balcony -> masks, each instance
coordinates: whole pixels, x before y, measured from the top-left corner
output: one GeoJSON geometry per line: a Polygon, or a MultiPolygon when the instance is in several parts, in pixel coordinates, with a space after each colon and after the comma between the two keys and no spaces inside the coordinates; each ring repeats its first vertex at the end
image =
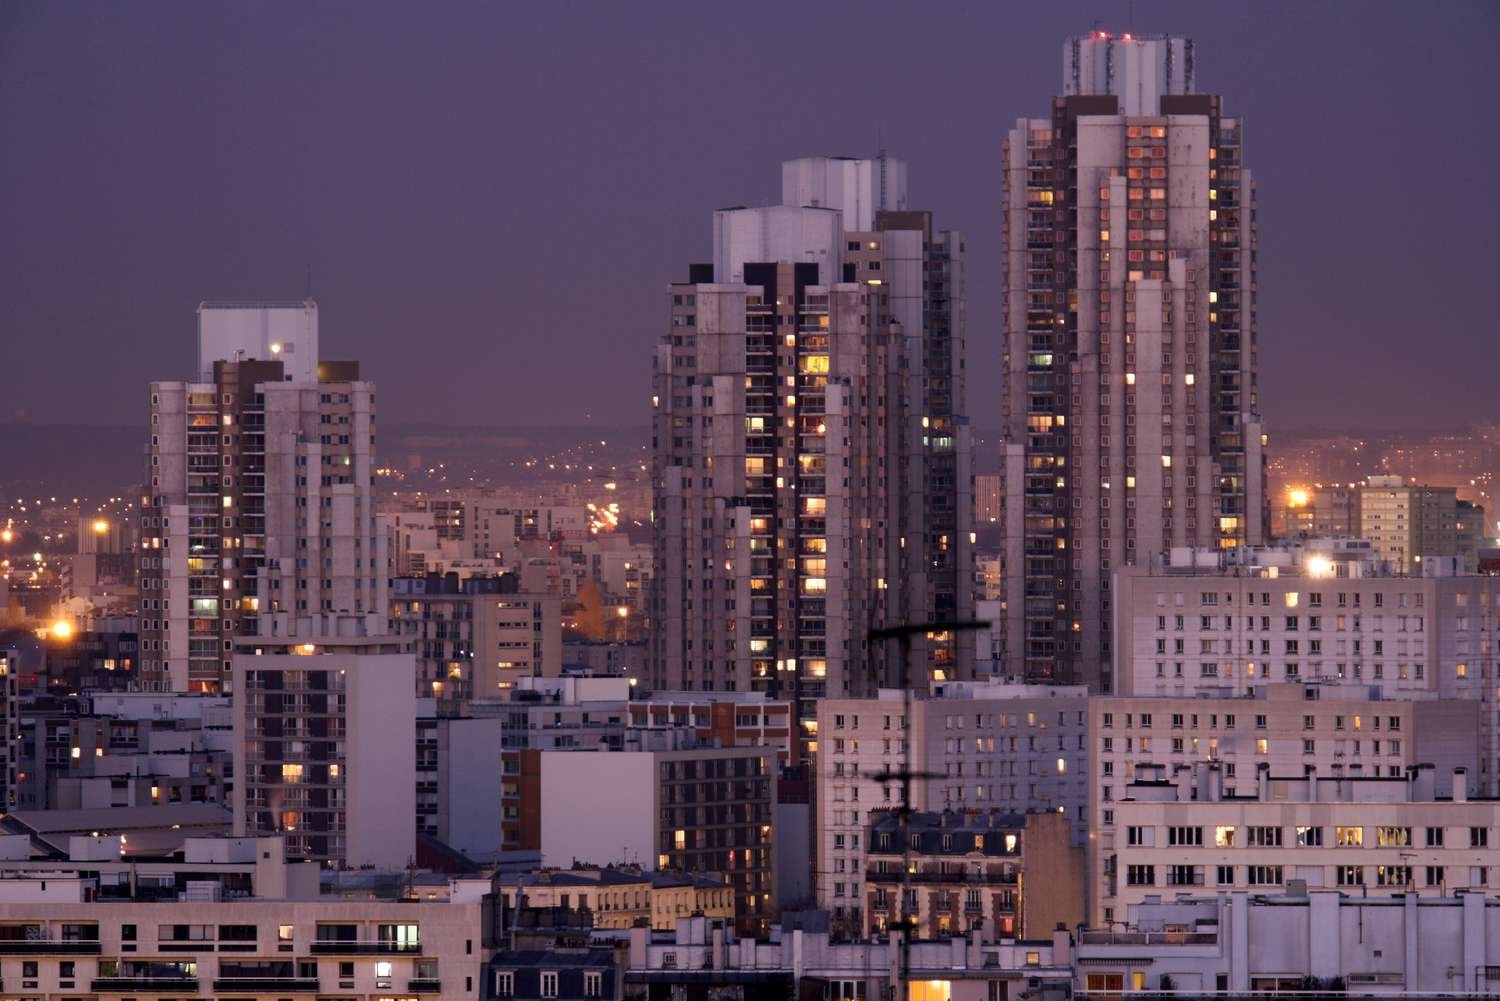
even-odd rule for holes
{"type": "Polygon", "coordinates": [[[79,940],[0,940],[0,955],[21,956],[48,955],[98,955],[102,952],[100,942],[79,940]]]}
{"type": "Polygon", "coordinates": [[[197,977],[189,977],[141,975],[94,978],[90,983],[92,991],[98,993],[115,993],[145,991],[164,991],[197,993],[199,983],[197,977]]]}
{"type": "Polygon", "coordinates": [[[441,981],[437,978],[415,978],[408,981],[408,991],[415,994],[426,993],[441,994],[441,981]]]}
{"type": "MultiPolygon", "coordinates": [[[[1018,883],[1017,873],[931,872],[915,872],[905,877],[915,884],[973,884],[996,885],[1014,885],[1018,883]]],[[[867,869],[865,878],[868,883],[900,883],[904,876],[899,872],[884,872],[874,869],[867,869]]]]}
{"type": "Polygon", "coordinates": [[[312,955],[415,955],[423,953],[421,943],[385,941],[322,940],[313,942],[311,948],[312,955]]]}
{"type": "Polygon", "coordinates": [[[315,993],[319,991],[319,980],[315,977],[223,977],[214,979],[213,986],[215,992],[252,993],[272,992],[289,993],[315,993]]]}

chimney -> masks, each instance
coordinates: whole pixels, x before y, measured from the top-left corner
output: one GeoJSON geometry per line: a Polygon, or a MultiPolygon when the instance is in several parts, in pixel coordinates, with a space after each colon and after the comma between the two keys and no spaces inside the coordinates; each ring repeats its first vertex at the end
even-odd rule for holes
{"type": "Polygon", "coordinates": [[[1060,925],[1052,933],[1052,965],[1067,967],[1071,965],[1071,948],[1072,940],[1069,931],[1064,927],[1060,925]]]}
{"type": "Polygon", "coordinates": [[[1409,793],[1411,800],[1419,802],[1431,802],[1436,798],[1437,792],[1435,778],[1435,772],[1432,766],[1426,763],[1410,766],[1409,772],[1411,779],[1409,793]]]}
{"type": "Polygon", "coordinates": [[[1215,802],[1222,800],[1223,796],[1223,772],[1221,764],[1217,761],[1212,761],[1207,764],[1208,780],[1208,800],[1215,802]]]}
{"type": "Polygon", "coordinates": [[[1452,802],[1457,803],[1467,802],[1466,768],[1457,766],[1453,771],[1452,778],[1452,802]]]}

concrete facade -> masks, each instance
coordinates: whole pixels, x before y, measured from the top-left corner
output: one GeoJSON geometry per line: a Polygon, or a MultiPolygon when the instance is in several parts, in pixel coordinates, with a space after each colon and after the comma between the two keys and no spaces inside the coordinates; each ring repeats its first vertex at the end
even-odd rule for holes
{"type": "Polygon", "coordinates": [[[1495,796],[1500,775],[1500,711],[1496,705],[1497,646],[1500,642],[1500,578],[1479,575],[1405,576],[1386,574],[1360,544],[1311,539],[1298,549],[1249,552],[1230,560],[1213,554],[1180,552],[1170,562],[1130,568],[1117,575],[1117,689],[1130,695],[1227,696],[1254,691],[1268,682],[1307,682],[1326,694],[1336,689],[1351,697],[1390,700],[1467,700],[1478,704],[1481,725],[1478,772],[1470,777],[1480,792],[1495,796]]]}
{"type": "Polygon", "coordinates": [[[146,690],[219,692],[228,679],[234,642],[248,635],[287,635],[301,617],[335,613],[383,620],[387,597],[387,532],[375,513],[371,484],[374,431],[374,386],[359,379],[357,363],[317,360],[317,308],[311,301],[290,307],[278,304],[205,304],[199,308],[200,371],[197,382],[157,382],[150,385],[150,436],[140,515],[140,683],[146,690]]]}
{"type": "Polygon", "coordinates": [[[773,752],[759,748],[721,748],[669,747],[665,741],[662,749],[609,752],[542,751],[540,757],[542,862],[549,866],[571,866],[575,861],[599,864],[622,861],[651,870],[675,870],[686,873],[720,873],[734,886],[737,923],[746,930],[763,930],[777,912],[774,894],[774,811],[776,782],[773,752]]]}
{"type": "Polygon", "coordinates": [[[1241,163],[1242,123],[1223,114],[1220,98],[1189,92],[1191,43],[1181,39],[1113,39],[1099,33],[1065,44],[1065,89],[1048,118],[1021,119],[1005,138],[1003,247],[1005,278],[1002,539],[1005,664],[1015,678],[1080,682],[1108,691],[1114,570],[1172,546],[1228,546],[1264,540],[1264,442],[1257,397],[1254,188],[1241,163]]]}
{"type": "Polygon", "coordinates": [[[337,866],[405,868],[415,857],[415,700],[412,695],[414,659],[393,640],[322,637],[315,642],[258,646],[233,658],[236,696],[233,703],[235,783],[233,794],[234,831],[240,835],[283,834],[290,857],[311,859],[337,866]]]}
{"type": "MultiPolygon", "coordinates": [[[[817,699],[872,692],[871,683],[898,684],[894,650],[870,647],[865,635],[876,624],[966,618],[972,609],[970,439],[965,411],[963,241],[957,234],[933,232],[928,213],[882,210],[861,231],[834,208],[807,206],[828,196],[811,161],[790,163],[783,206],[717,213],[714,265],[694,267],[690,282],[672,286],[672,328],[658,346],[654,377],[655,519],[658,526],[651,605],[653,686],[677,689],[765,691],[794,703],[804,740],[812,739],[817,699]]],[[[972,669],[969,646],[942,632],[916,638],[913,661],[927,678],[967,677],[972,669]]],[[[846,161],[829,161],[820,166],[841,176],[846,161]]]]}
{"type": "Polygon", "coordinates": [[[1063,811],[1075,844],[1083,841],[1088,824],[1087,735],[1088,696],[1082,687],[952,683],[934,687],[932,696],[913,698],[909,719],[902,692],[888,689],[871,699],[828,700],[821,708],[816,780],[814,850],[817,904],[831,912],[836,929],[864,927],[866,829],[871,812],[899,805],[900,791],[896,783],[877,781],[877,776],[899,771],[908,752],[910,769],[920,776],[912,781],[912,807],[924,811],[956,810],[1063,811]]]}
{"type": "Polygon", "coordinates": [[[1217,762],[1193,767],[1139,769],[1123,800],[1114,803],[1114,826],[1091,841],[1092,868],[1101,878],[1089,915],[1093,927],[1106,927],[1149,897],[1201,887],[1276,892],[1287,886],[1347,888],[1346,892],[1382,896],[1401,894],[1442,897],[1456,888],[1486,895],[1500,875],[1493,846],[1500,842],[1500,801],[1468,799],[1463,770],[1437,778],[1427,765],[1399,777],[1324,777],[1313,773],[1283,777],[1260,765],[1255,786],[1229,793],[1217,762]]]}

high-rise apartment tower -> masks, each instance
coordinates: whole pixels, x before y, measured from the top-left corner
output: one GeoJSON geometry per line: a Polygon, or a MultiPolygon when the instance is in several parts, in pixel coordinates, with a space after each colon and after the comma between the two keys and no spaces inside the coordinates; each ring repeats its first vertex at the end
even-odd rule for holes
{"type": "Polygon", "coordinates": [[[318,361],[317,304],[303,301],[279,303],[205,303],[199,307],[199,364],[195,381],[151,383],[148,464],[141,508],[141,682],[149,690],[218,692],[229,682],[233,641],[240,636],[295,633],[298,620],[334,614],[369,617],[371,632],[379,631],[387,613],[386,532],[378,526],[370,486],[374,432],[374,386],[359,379],[358,363],[318,361]]]}
{"type": "Polygon", "coordinates": [[[1225,115],[1220,97],[1197,92],[1194,43],[1180,38],[1092,33],[1064,44],[1064,94],[1054,100],[1050,117],[1020,119],[1004,143],[1004,174],[1003,613],[1004,669],[1012,676],[1110,687],[1111,574],[1172,547],[1259,544],[1265,534],[1264,439],[1257,397],[1254,188],[1241,159],[1242,122],[1225,115]]]}
{"type": "MultiPolygon", "coordinates": [[[[713,263],[693,266],[689,281],[671,288],[671,328],[658,345],[654,378],[654,514],[657,527],[653,600],[652,682],[685,690],[762,690],[793,700],[811,738],[814,699],[864,694],[899,682],[897,651],[870,645],[868,631],[882,625],[967,619],[972,616],[972,498],[970,429],[965,415],[963,240],[958,234],[932,230],[930,214],[906,208],[905,164],[884,156],[875,159],[809,158],[783,164],[783,205],[715,213],[713,263]]],[[[936,632],[913,645],[913,684],[969,675],[973,658],[962,634],[936,632]]]]}

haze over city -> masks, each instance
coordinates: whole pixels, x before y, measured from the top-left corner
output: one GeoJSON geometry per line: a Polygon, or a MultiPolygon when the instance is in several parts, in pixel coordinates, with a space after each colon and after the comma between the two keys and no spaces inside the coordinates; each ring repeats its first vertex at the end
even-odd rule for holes
{"type": "Polygon", "coordinates": [[[1496,200],[1485,197],[1500,135],[1488,127],[1488,50],[1500,24],[1493,4],[1137,3],[783,5],[730,13],[710,4],[541,5],[520,16],[508,5],[325,4],[102,6],[15,2],[0,12],[0,234],[0,307],[8,366],[27,377],[6,390],[4,420],[139,425],[142,384],[184,369],[156,360],[189,357],[199,300],[301,297],[311,280],[331,350],[366,359],[391,421],[498,425],[645,424],[650,351],[668,282],[708,255],[711,209],[776,201],[774,163],[812,154],[874,155],[882,147],[910,162],[913,199],[964,233],[970,251],[969,358],[975,424],[991,427],[999,416],[999,138],[1003,129],[1056,92],[1060,39],[1086,28],[1177,32],[1197,39],[1201,82],[1245,120],[1259,184],[1263,404],[1271,429],[1458,425],[1493,415],[1486,351],[1495,323],[1472,299],[1496,268],[1496,200]],[[768,47],[766,25],[793,24],[768,47]],[[62,365],[62,349],[88,364],[62,365]]]}

